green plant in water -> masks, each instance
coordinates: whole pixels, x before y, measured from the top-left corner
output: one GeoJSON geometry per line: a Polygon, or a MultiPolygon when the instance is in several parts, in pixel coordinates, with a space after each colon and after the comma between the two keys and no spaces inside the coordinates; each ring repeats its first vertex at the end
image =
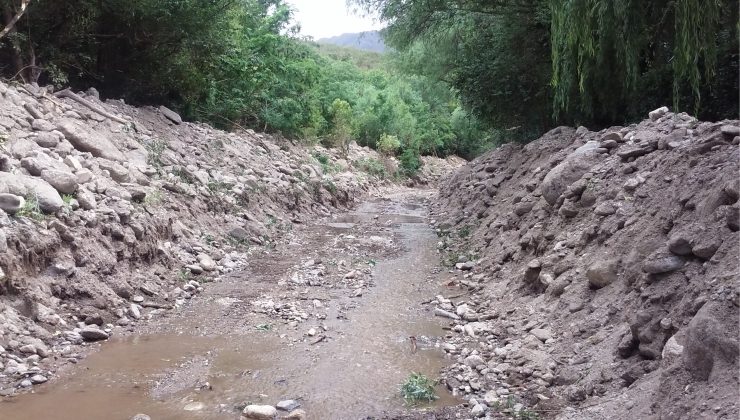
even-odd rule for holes
{"type": "Polygon", "coordinates": [[[438,398],[435,393],[434,387],[437,383],[420,373],[412,372],[401,387],[401,393],[405,401],[412,404],[426,402],[432,402],[438,398]]]}

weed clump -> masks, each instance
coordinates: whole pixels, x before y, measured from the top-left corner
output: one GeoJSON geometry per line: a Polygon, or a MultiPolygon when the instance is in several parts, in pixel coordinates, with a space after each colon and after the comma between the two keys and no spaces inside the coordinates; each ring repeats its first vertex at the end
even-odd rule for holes
{"type": "Polygon", "coordinates": [[[405,401],[412,404],[426,402],[432,402],[438,398],[435,392],[434,387],[437,383],[420,373],[412,372],[401,387],[401,393],[405,401]]]}

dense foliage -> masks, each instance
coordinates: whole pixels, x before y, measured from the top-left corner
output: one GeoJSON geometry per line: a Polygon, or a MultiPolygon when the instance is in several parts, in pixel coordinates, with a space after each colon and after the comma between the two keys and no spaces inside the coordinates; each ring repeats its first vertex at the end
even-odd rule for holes
{"type": "Polygon", "coordinates": [[[378,14],[389,24],[385,37],[392,46],[403,52],[408,70],[448,83],[460,92],[462,103],[485,122],[504,131],[506,138],[528,139],[557,124],[585,124],[598,127],[624,123],[644,117],[649,110],[667,104],[707,119],[736,118],[738,111],[738,13],[737,0],[663,0],[647,2],[632,0],[352,0],[356,4],[378,14]]]}
{"type": "MultiPolygon", "coordinates": [[[[291,24],[291,9],[281,0],[33,0],[25,14],[8,37],[0,41],[0,71],[4,76],[83,89],[95,85],[105,97],[121,97],[132,103],[165,103],[181,112],[185,118],[202,120],[226,127],[241,126],[281,133],[287,137],[326,142],[344,147],[351,138],[374,148],[382,136],[391,136],[400,142],[393,154],[404,154],[412,167],[417,165],[419,153],[444,155],[453,153],[472,157],[490,141],[490,133],[460,107],[455,94],[445,84],[419,76],[405,76],[383,55],[318,44],[298,38],[291,24]]],[[[13,16],[20,0],[0,0],[5,16],[13,16]]]]}
{"type": "Polygon", "coordinates": [[[163,103],[179,110],[186,118],[206,121],[225,127],[247,127],[281,133],[287,137],[345,147],[350,138],[398,157],[408,174],[420,166],[419,154],[457,154],[470,158],[498,142],[531,139],[557,124],[585,124],[593,127],[624,123],[644,116],[648,110],[667,103],[709,119],[738,116],[738,9],[732,0],[661,0],[652,2],[597,0],[350,0],[367,10],[377,12],[389,25],[384,36],[397,51],[383,55],[318,44],[299,38],[291,22],[291,9],[281,0],[32,0],[20,19],[12,19],[29,0],[0,0],[0,10],[8,35],[0,37],[0,76],[82,89],[95,85],[105,97],[119,97],[136,104],[163,103]]]}

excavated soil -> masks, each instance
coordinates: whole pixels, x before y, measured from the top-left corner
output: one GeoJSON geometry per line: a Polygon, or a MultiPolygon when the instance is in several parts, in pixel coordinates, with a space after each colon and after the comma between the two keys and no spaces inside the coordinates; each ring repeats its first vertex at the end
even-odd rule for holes
{"type": "Polygon", "coordinates": [[[701,122],[685,114],[673,114],[665,108],[651,112],[650,119],[627,127],[613,127],[599,132],[561,127],[524,146],[510,144],[481,156],[443,182],[433,215],[447,263],[454,266],[472,293],[465,302],[436,302],[436,306],[462,315],[452,328],[460,333],[451,342],[459,347],[457,363],[444,372],[450,390],[471,402],[469,415],[491,415],[505,410],[526,417],[570,419],[736,419],[740,413],[738,372],[740,227],[739,223],[740,127],[739,121],[701,122]]]}

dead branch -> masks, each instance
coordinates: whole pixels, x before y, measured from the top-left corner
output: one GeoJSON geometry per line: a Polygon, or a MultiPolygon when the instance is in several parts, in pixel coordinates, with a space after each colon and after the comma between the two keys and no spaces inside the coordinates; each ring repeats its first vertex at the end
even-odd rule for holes
{"type": "Polygon", "coordinates": [[[54,94],[54,96],[61,98],[69,98],[85,106],[95,112],[105,117],[122,124],[127,124],[129,122],[108,112],[102,108],[91,102],[81,97],[73,92],[68,88],[54,94]]]}

